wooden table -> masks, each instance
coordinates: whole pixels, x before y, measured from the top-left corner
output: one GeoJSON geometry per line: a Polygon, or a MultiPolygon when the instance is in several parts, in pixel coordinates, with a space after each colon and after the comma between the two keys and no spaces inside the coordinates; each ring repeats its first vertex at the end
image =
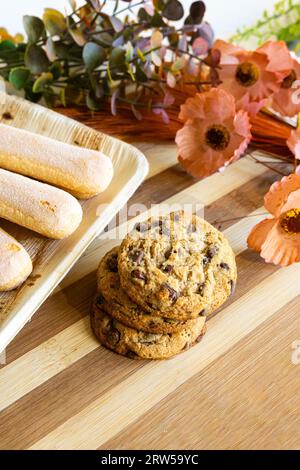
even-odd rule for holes
{"type": "Polygon", "coordinates": [[[103,348],[91,334],[89,326],[89,308],[95,289],[95,271],[100,258],[116,241],[95,241],[54,294],[42,307],[7,350],[7,364],[0,369],[0,448],[5,449],[191,449],[300,448],[300,367],[292,363],[292,345],[300,336],[300,266],[281,269],[263,263],[257,255],[247,250],[246,236],[250,228],[263,216],[252,213],[262,214],[263,195],[278,176],[247,156],[228,169],[224,175],[218,174],[199,182],[186,175],[176,164],[176,151],[173,145],[139,144],[149,159],[151,170],[149,178],[130,201],[146,204],[169,202],[205,202],[205,218],[217,225],[221,224],[237,255],[239,279],[235,296],[219,314],[209,320],[207,334],[199,345],[173,360],[158,362],[133,361],[119,356],[103,348]]]}

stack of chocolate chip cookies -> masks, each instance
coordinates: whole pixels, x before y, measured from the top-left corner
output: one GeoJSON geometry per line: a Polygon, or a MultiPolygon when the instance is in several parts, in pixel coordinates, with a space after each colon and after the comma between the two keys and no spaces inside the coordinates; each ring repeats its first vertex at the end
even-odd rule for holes
{"type": "Polygon", "coordinates": [[[207,222],[194,215],[180,211],[139,223],[125,238],[120,246],[113,249],[101,260],[97,274],[98,292],[93,303],[91,317],[93,331],[104,346],[126,357],[148,359],[165,359],[179,354],[198,342],[206,331],[205,319],[221,306],[233,292],[237,276],[235,257],[229,243],[222,234],[207,222]]]}

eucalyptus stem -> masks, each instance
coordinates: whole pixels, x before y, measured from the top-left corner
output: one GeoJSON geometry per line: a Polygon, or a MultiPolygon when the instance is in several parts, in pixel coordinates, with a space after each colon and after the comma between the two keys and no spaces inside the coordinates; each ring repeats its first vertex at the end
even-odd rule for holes
{"type": "MultiPolygon", "coordinates": [[[[193,53],[193,42],[199,37],[205,9],[203,2],[193,2],[186,18],[180,0],[159,0],[154,3],[154,15],[145,7],[145,11],[138,8],[146,4],[146,0],[132,0],[124,7],[116,0],[113,9],[105,9],[108,0],[90,1],[66,15],[56,10],[46,9],[42,19],[27,15],[24,25],[29,40],[20,46],[2,44],[3,50],[0,49],[0,75],[18,90],[25,90],[27,98],[35,101],[40,96],[45,98],[48,103],[81,103],[85,97],[87,106],[93,111],[101,104],[101,99],[106,100],[113,97],[126,104],[149,109],[161,108],[167,93],[172,94],[171,85],[175,84],[177,88],[185,82],[185,70],[191,58],[202,64],[204,58],[193,53]],[[170,34],[176,34],[176,42],[184,37],[187,43],[187,51],[171,46],[170,34]],[[182,19],[182,23],[179,27],[175,19],[182,19]],[[153,53],[167,50],[166,55],[153,53]],[[179,60],[183,66],[177,67],[179,60]],[[192,30],[193,34],[184,34],[192,30]],[[133,96],[132,89],[137,90],[133,96]],[[110,36],[106,41],[105,34],[110,36]]],[[[191,85],[199,88],[204,85],[212,85],[209,80],[201,81],[195,75],[195,81],[186,81],[186,85],[191,85]]],[[[207,51],[212,45],[212,39],[207,39],[207,51]]],[[[208,37],[214,38],[212,29],[208,37]]]]}
{"type": "Polygon", "coordinates": [[[113,13],[113,16],[116,16],[128,10],[131,10],[132,12],[132,9],[143,4],[145,4],[145,0],[142,0],[137,3],[133,5],[131,5],[131,3],[126,7],[118,11],[113,13]]]}

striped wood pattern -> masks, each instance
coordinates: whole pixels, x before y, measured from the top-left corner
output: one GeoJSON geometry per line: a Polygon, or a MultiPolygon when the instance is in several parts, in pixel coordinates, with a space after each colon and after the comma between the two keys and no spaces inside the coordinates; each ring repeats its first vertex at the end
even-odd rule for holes
{"type": "MultiPolygon", "coordinates": [[[[93,243],[57,289],[7,349],[7,364],[0,368],[0,449],[174,449],[223,448],[230,449],[253,448],[300,448],[299,368],[291,363],[292,344],[300,335],[300,301],[299,266],[281,269],[262,263],[258,256],[247,250],[246,237],[251,227],[264,217],[263,195],[278,175],[246,157],[229,168],[224,175],[218,174],[199,182],[184,174],[177,164],[174,146],[139,144],[149,159],[151,169],[149,178],[131,199],[131,203],[144,203],[148,209],[152,203],[176,203],[204,202],[205,216],[210,222],[221,225],[237,256],[239,279],[235,295],[222,311],[209,320],[207,334],[199,345],[180,356],[169,361],[155,362],[133,361],[113,354],[99,345],[90,332],[88,314],[90,304],[95,288],[95,271],[100,257],[118,241],[99,238],[93,243]]],[[[135,223],[138,218],[133,218],[128,225],[135,223]]],[[[120,226],[121,234],[127,226],[120,226]]]]}

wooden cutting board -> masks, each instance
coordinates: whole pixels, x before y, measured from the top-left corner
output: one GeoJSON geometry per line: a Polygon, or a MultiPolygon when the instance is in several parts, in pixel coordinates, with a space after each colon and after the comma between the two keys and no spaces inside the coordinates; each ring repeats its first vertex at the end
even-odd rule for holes
{"type": "Polygon", "coordinates": [[[27,449],[186,449],[300,448],[300,434],[299,367],[292,363],[292,343],[300,337],[300,265],[282,269],[264,264],[257,255],[247,250],[246,237],[252,226],[264,217],[263,196],[278,175],[246,156],[225,172],[197,182],[183,172],[176,163],[175,146],[159,144],[139,144],[149,159],[151,170],[150,176],[129,202],[145,204],[148,208],[152,203],[175,202],[204,202],[206,219],[221,228],[230,241],[237,256],[239,279],[235,295],[222,311],[208,321],[208,332],[200,344],[182,355],[169,361],[155,362],[135,361],[118,356],[99,345],[90,331],[88,313],[95,286],[95,271],[100,258],[117,240],[96,240],[75,266],[57,290],[7,349],[7,364],[0,369],[0,448],[27,449]]]}

